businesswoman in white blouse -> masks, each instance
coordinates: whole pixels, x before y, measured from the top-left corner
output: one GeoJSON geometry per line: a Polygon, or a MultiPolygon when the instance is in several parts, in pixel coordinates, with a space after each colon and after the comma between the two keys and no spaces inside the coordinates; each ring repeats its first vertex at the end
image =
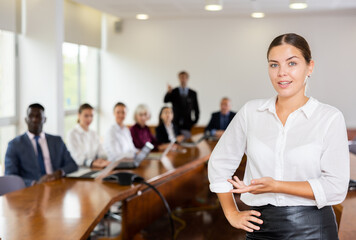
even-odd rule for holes
{"type": "Polygon", "coordinates": [[[105,136],[104,141],[104,149],[108,156],[108,161],[115,161],[120,159],[124,157],[134,157],[134,156],[138,150],[135,147],[131,135],[130,131],[127,126],[125,126],[124,122],[126,117],[127,109],[125,103],[119,102],[115,104],[113,111],[115,119],[115,124],[111,125],[105,136]]]}
{"type": "Polygon", "coordinates": [[[343,201],[347,193],[349,177],[349,158],[346,128],[342,113],[337,109],[305,95],[306,84],[313,70],[314,64],[308,44],[304,38],[296,34],[285,34],[274,38],[267,52],[269,78],[278,95],[269,99],[249,101],[241,108],[216,146],[210,158],[208,169],[211,190],[217,193],[226,218],[233,227],[247,231],[246,239],[338,239],[335,218],[331,205],[337,204],[343,201]],[[247,154],[247,163],[243,181],[235,177],[231,177],[240,163],[243,154],[247,154]],[[241,193],[241,200],[253,208],[247,211],[238,211],[232,193],[241,193]]]}
{"type": "Polygon", "coordinates": [[[101,144],[100,139],[96,132],[89,128],[93,120],[94,111],[92,106],[86,103],[80,106],[78,112],[78,123],[69,133],[67,137],[67,144],[71,155],[75,161],[79,166],[95,167],[100,168],[106,167],[109,163],[106,159],[106,155],[101,144]]]}

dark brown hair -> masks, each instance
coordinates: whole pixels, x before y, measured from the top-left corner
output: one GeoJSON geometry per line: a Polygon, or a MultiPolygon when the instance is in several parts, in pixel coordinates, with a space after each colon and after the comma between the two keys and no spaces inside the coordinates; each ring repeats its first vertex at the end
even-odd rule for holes
{"type": "Polygon", "coordinates": [[[164,123],[161,117],[163,111],[166,109],[170,108],[171,110],[171,107],[167,106],[165,106],[161,108],[159,115],[159,125],[163,125],[164,123]]]}
{"type": "Polygon", "coordinates": [[[188,72],[184,71],[182,71],[178,73],[178,77],[182,76],[180,75],[186,75],[189,79],[189,75],[188,72]]]}
{"type": "MultiPolygon", "coordinates": [[[[84,111],[83,110],[89,109],[92,110],[94,109],[90,104],[86,103],[85,103],[81,105],[78,110],[78,114],[80,114],[84,111]]],[[[79,119],[78,118],[77,123],[79,123],[79,119]]]]}
{"type": "Polygon", "coordinates": [[[113,110],[113,112],[116,108],[117,107],[121,106],[126,108],[126,105],[125,104],[121,102],[117,102],[114,107],[113,110]]]}
{"type": "Polygon", "coordinates": [[[288,44],[293,46],[300,50],[303,56],[307,63],[308,64],[309,64],[312,58],[310,48],[308,42],[301,36],[294,33],[289,33],[278,36],[271,43],[268,49],[267,54],[267,60],[270,52],[273,47],[279,46],[284,44],[288,44]]]}

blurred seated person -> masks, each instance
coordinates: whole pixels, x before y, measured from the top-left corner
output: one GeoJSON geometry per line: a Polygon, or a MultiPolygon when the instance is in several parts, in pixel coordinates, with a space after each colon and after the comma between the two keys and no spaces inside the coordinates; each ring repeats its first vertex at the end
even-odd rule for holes
{"type": "Polygon", "coordinates": [[[159,123],[158,128],[157,126],[155,130],[156,132],[156,137],[158,144],[165,144],[173,142],[181,143],[184,139],[184,137],[181,133],[180,130],[177,125],[173,124],[173,111],[171,107],[166,106],[161,109],[159,116],[159,123]]]}
{"type": "Polygon", "coordinates": [[[214,136],[218,138],[220,138],[235,115],[237,113],[230,111],[231,107],[231,102],[229,98],[225,97],[221,99],[220,106],[220,111],[218,112],[214,112],[211,116],[210,122],[209,123],[205,130],[210,136],[214,136]]]}
{"type": "Polygon", "coordinates": [[[105,136],[104,141],[104,149],[108,157],[108,161],[115,161],[120,159],[124,157],[134,157],[137,151],[133,143],[133,140],[131,136],[130,130],[124,125],[124,121],[126,117],[127,109],[125,104],[119,101],[114,107],[113,111],[115,119],[115,123],[110,127],[105,136]]]}
{"type": "Polygon", "coordinates": [[[42,183],[56,180],[68,173],[76,171],[79,168],[72,158],[63,141],[60,136],[56,136],[44,133],[43,130],[43,125],[46,121],[45,110],[43,106],[37,103],[30,105],[27,110],[27,116],[25,119],[28,127],[28,131],[9,142],[5,157],[5,175],[16,175],[21,177],[25,181],[26,186],[30,186],[36,183],[42,183]]]}
{"type": "Polygon", "coordinates": [[[82,166],[98,168],[103,168],[107,166],[110,162],[106,158],[103,148],[101,144],[100,139],[96,132],[90,129],[89,127],[93,120],[93,115],[94,111],[92,106],[86,103],[81,105],[78,111],[78,122],[76,126],[70,131],[67,138],[68,150],[70,151],[71,155],[78,165],[82,166]]]}
{"type": "Polygon", "coordinates": [[[133,141],[134,144],[136,148],[141,149],[143,148],[146,142],[148,142],[152,143],[155,147],[156,150],[158,145],[156,139],[151,133],[149,128],[146,124],[146,122],[150,119],[151,115],[149,109],[146,105],[142,104],[141,104],[137,106],[137,107],[134,114],[134,119],[136,123],[136,124],[131,127],[130,130],[133,141]]]}

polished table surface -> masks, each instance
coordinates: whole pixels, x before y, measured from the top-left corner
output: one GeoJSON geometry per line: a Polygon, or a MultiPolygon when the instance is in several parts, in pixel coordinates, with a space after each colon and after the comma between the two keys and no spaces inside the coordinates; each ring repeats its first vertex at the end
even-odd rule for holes
{"type": "MultiPolygon", "coordinates": [[[[121,186],[115,183],[101,182],[90,180],[82,180],[66,178],[57,181],[37,185],[4,195],[0,199],[0,238],[8,240],[17,239],[86,239],[99,221],[109,209],[111,205],[117,201],[122,200],[134,195],[145,186],[140,185],[130,186],[121,186]]],[[[146,179],[152,184],[157,184],[170,176],[184,172],[197,165],[207,161],[214,143],[208,143],[204,141],[194,148],[188,148],[186,153],[181,153],[173,152],[168,154],[168,162],[163,163],[158,160],[145,160],[139,168],[133,171],[146,179]]],[[[346,200],[342,203],[343,209],[340,227],[339,234],[341,240],[348,240],[355,239],[356,235],[356,191],[350,191],[347,196],[346,200]]],[[[351,178],[356,179],[356,156],[351,154],[351,178]]]]}
{"type": "MultiPolygon", "coordinates": [[[[73,240],[78,239],[86,239],[97,224],[103,217],[113,203],[127,198],[136,195],[138,191],[146,187],[142,185],[122,186],[115,183],[107,182],[100,182],[92,180],[83,180],[66,178],[57,181],[40,184],[14,192],[5,195],[0,198],[0,238],[8,240],[31,239],[69,239],[73,240]]],[[[194,148],[187,148],[185,153],[179,152],[170,152],[164,161],[156,160],[144,160],[139,168],[131,171],[141,176],[153,185],[157,184],[169,177],[177,174],[181,174],[199,164],[205,163],[208,159],[213,145],[204,141],[194,148]]]]}
{"type": "MultiPolygon", "coordinates": [[[[353,190],[349,191],[345,200],[342,204],[343,208],[341,220],[340,224],[339,233],[340,240],[352,240],[356,239],[356,190],[353,190]]],[[[351,153],[350,154],[350,166],[351,170],[350,175],[351,179],[352,179],[356,180],[356,155],[351,153]]]]}

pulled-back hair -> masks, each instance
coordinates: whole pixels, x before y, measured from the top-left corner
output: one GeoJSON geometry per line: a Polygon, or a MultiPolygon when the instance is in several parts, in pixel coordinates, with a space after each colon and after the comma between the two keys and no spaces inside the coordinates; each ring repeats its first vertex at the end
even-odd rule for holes
{"type": "MultiPolygon", "coordinates": [[[[81,114],[84,110],[88,109],[92,110],[94,109],[90,104],[86,103],[85,103],[81,105],[78,110],[78,114],[81,114]]],[[[80,123],[79,118],[77,119],[77,123],[80,123]]]]}
{"type": "Polygon", "coordinates": [[[125,108],[126,108],[126,105],[125,104],[121,102],[117,102],[114,106],[113,110],[117,109],[115,108],[121,106],[125,108]]]}
{"type": "Polygon", "coordinates": [[[268,49],[267,54],[267,59],[269,58],[269,54],[272,48],[278,46],[285,44],[288,44],[293,46],[300,50],[307,64],[309,64],[312,58],[310,48],[308,42],[301,36],[294,33],[288,33],[279,36],[274,39],[271,43],[268,49]]]}
{"type": "Polygon", "coordinates": [[[88,109],[93,110],[94,109],[90,104],[86,103],[83,104],[79,107],[78,112],[79,114],[83,112],[81,111],[88,109]]]}

